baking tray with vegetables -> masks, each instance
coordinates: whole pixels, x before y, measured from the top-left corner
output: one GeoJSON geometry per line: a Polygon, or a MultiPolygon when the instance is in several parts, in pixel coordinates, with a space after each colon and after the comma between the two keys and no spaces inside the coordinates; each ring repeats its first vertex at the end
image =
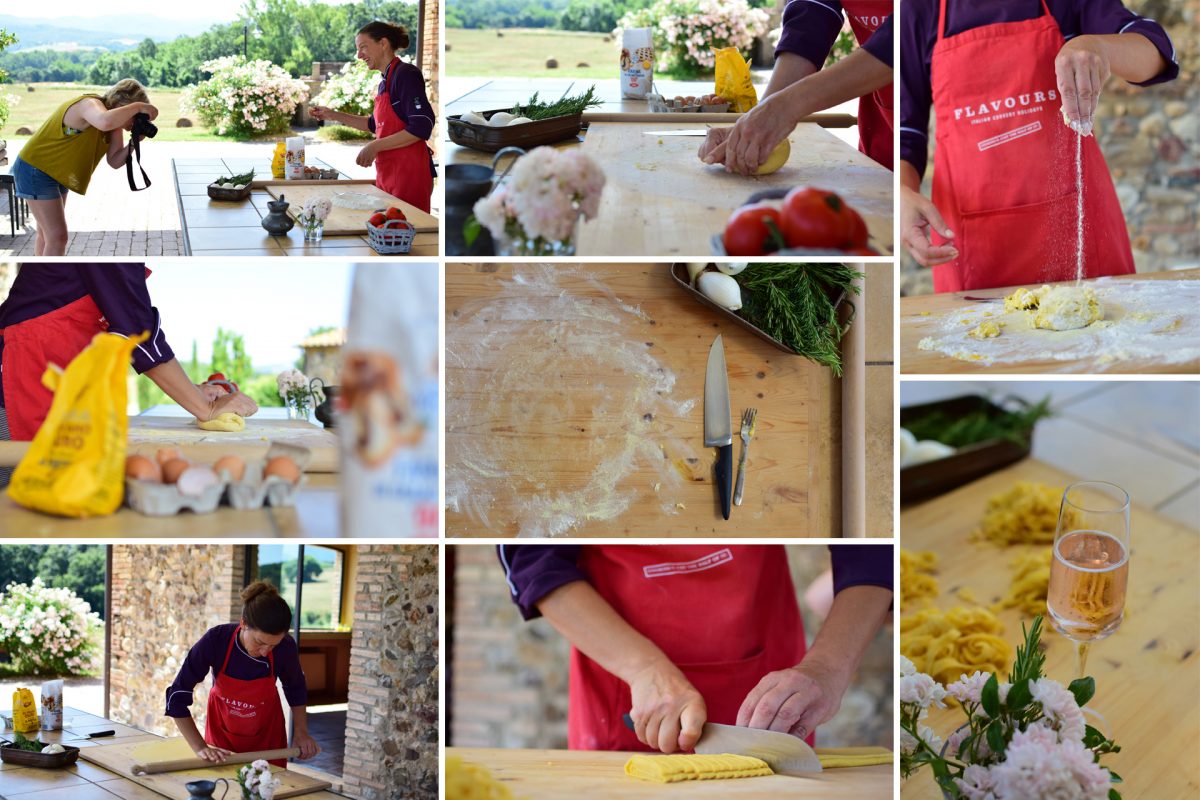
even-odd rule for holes
{"type": "Polygon", "coordinates": [[[48,769],[61,769],[77,762],[80,748],[57,744],[48,744],[36,739],[30,740],[20,733],[16,733],[15,739],[0,746],[0,761],[14,765],[48,769]]]}
{"type": "Polygon", "coordinates": [[[527,149],[569,140],[577,137],[582,128],[582,114],[587,108],[602,105],[593,85],[583,94],[573,97],[564,96],[553,102],[539,101],[536,91],[527,104],[520,104],[510,109],[497,109],[479,112],[471,111],[448,117],[448,130],[451,141],[458,145],[486,152],[496,152],[503,148],[512,146],[527,149]]]}
{"type": "Polygon", "coordinates": [[[832,369],[837,376],[841,374],[840,343],[856,311],[849,295],[860,291],[854,282],[863,274],[843,264],[822,264],[724,263],[720,264],[678,263],[671,266],[671,274],[676,283],[700,302],[784,352],[802,356],[832,369]],[[843,305],[850,307],[846,321],[840,320],[843,305]]]}
{"type": "Polygon", "coordinates": [[[929,403],[902,407],[900,411],[900,486],[901,502],[908,503],[937,496],[1028,457],[1032,447],[1034,429],[1038,421],[1051,415],[1049,396],[1036,404],[1011,395],[997,402],[981,395],[965,395],[929,403]]]}

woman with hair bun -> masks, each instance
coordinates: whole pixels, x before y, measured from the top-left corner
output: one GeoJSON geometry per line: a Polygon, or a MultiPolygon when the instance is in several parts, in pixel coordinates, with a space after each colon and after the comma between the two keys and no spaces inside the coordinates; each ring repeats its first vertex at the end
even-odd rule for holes
{"type": "Polygon", "coordinates": [[[373,113],[368,116],[355,115],[315,105],[309,111],[315,119],[329,121],[374,133],[376,138],[361,150],[356,160],[363,167],[376,164],[376,186],[390,194],[426,212],[430,211],[434,172],[432,153],[427,143],[434,131],[434,112],[426,95],[424,76],[416,66],[403,62],[396,54],[405,50],[410,42],[408,31],[404,27],[376,20],[362,27],[355,38],[357,57],[365,62],[370,69],[381,71],[382,80],[378,89],[373,113]]]}
{"type": "MultiPolygon", "coordinates": [[[[271,583],[257,580],[242,592],[243,605],[241,622],[215,626],[192,647],[178,675],[166,692],[166,715],[173,718],[180,732],[200,759],[222,764],[230,754],[288,748],[284,714],[276,685],[279,680],[292,711],[294,735],[291,746],[301,749],[300,759],[309,759],[322,750],[307,732],[307,687],[298,656],[298,643],[287,634],[292,622],[292,610],[271,583]],[[207,703],[205,736],[201,736],[190,711],[194,687],[212,671],[213,681],[207,703]]],[[[286,759],[270,762],[285,767],[286,759]]]]}

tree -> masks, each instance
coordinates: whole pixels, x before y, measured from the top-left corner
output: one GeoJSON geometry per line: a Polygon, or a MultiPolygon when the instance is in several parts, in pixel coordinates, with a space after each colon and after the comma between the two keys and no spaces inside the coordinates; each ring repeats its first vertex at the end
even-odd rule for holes
{"type": "Polygon", "coordinates": [[[224,374],[227,379],[240,385],[249,381],[253,376],[250,356],[245,353],[244,336],[218,327],[218,329],[213,345],[211,364],[212,372],[224,374]]]}
{"type": "Polygon", "coordinates": [[[105,545],[7,545],[0,548],[0,594],[11,583],[30,584],[35,577],[40,577],[47,586],[67,588],[89,603],[92,609],[103,618],[104,612],[106,558],[105,545]]]}
{"type": "MultiPolygon", "coordinates": [[[[324,571],[324,566],[314,557],[306,554],[304,568],[304,582],[314,582],[324,571]]],[[[293,560],[283,564],[283,576],[290,582],[295,583],[297,575],[297,561],[293,560]]]]}
{"type": "MultiPolygon", "coordinates": [[[[9,117],[10,113],[10,96],[0,93],[0,128],[3,128],[9,117]]],[[[0,53],[9,46],[13,44],[17,41],[17,37],[0,28],[0,53]]],[[[3,69],[0,69],[0,83],[4,83],[7,79],[8,75],[3,69]]]]}

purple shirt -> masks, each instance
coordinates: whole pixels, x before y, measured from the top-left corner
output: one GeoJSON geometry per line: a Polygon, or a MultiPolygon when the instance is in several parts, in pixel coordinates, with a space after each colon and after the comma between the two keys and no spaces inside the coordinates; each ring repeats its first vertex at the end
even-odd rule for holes
{"type": "MultiPolygon", "coordinates": [[[[386,86],[394,113],[405,122],[406,131],[421,139],[428,140],[432,135],[434,124],[434,112],[426,95],[424,76],[417,67],[394,59],[385,72],[378,88],[377,94],[383,94],[386,86]]],[[[373,114],[368,117],[368,127],[373,134],[376,130],[376,122],[373,114]]]]}
{"type": "MultiPolygon", "coordinates": [[[[844,23],[842,3],[837,0],[789,0],[783,15],[782,33],[775,52],[777,56],[782,53],[791,53],[804,57],[819,69],[823,66],[844,23]]],[[[861,47],[877,59],[891,67],[893,63],[893,33],[892,16],[889,15],[861,47]]]]}
{"type": "MultiPolygon", "coordinates": [[[[928,133],[932,101],[931,76],[932,51],[937,39],[939,10],[939,0],[902,0],[900,80],[901,84],[900,157],[914,166],[923,176],[928,156],[928,133]]],[[[1047,5],[1066,40],[1082,34],[1098,35],[1136,32],[1150,40],[1168,63],[1158,75],[1137,85],[1149,85],[1173,80],[1180,73],[1174,47],[1166,32],[1158,23],[1129,11],[1119,0],[1047,0],[1047,5]]],[[[968,3],[948,2],[945,35],[953,35],[988,24],[1034,19],[1042,15],[1041,0],[974,0],[968,3]]]]}
{"type": "MultiPolygon", "coordinates": [[[[176,718],[189,716],[194,687],[212,672],[214,682],[216,672],[221,670],[230,640],[239,624],[231,623],[213,627],[192,647],[174,682],[166,690],[166,716],[176,718]]],[[[289,707],[298,707],[307,705],[307,685],[298,657],[298,646],[289,633],[272,652],[276,676],[282,684],[289,707]]],[[[225,673],[229,677],[240,680],[261,679],[270,675],[269,659],[249,656],[238,639],[234,644],[225,673]]]]}
{"type": "MultiPolygon", "coordinates": [[[[555,589],[571,582],[589,579],[578,563],[583,545],[498,545],[498,554],[512,598],[527,621],[542,616],[536,604],[555,589]]],[[[829,545],[833,572],[834,594],[854,585],[874,585],[893,590],[893,549],[891,545],[855,545],[829,545]]],[[[781,545],[780,558],[786,558],[781,545]]]]}
{"type": "MultiPolygon", "coordinates": [[[[110,332],[128,337],[149,330],[151,337],[133,350],[133,367],[140,374],[175,357],[161,328],[158,310],[152,304],[148,291],[145,264],[58,263],[54,264],[22,264],[10,294],[0,307],[0,329],[45,315],[90,295],[104,316],[110,332]]],[[[0,335],[0,354],[3,347],[3,339],[0,335]]],[[[0,405],[4,404],[0,387],[0,405]]]]}

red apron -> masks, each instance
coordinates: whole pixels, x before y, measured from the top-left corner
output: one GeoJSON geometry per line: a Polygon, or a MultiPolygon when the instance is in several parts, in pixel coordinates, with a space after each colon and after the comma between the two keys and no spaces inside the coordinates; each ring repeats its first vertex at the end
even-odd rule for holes
{"type": "Polygon", "coordinates": [[[48,415],[54,395],[40,380],[48,365],[52,363],[64,368],[91,343],[94,336],[107,330],[103,315],[89,294],[74,302],[43,315],[4,328],[0,333],[4,337],[3,362],[0,371],[3,380],[4,400],[12,441],[31,441],[48,415]]]}
{"type": "MultiPolygon", "coordinates": [[[[783,546],[666,545],[596,545],[583,548],[580,565],[597,591],[625,621],[659,647],[705,698],[708,721],[735,725],[739,706],[765,674],[797,665],[803,658],[806,641],[783,546]]],[[[649,751],[622,722],[622,716],[630,711],[632,702],[628,685],[573,648],[570,663],[569,742],[570,749],[649,751]]]]}
{"type": "MultiPolygon", "coordinates": [[[[430,150],[426,143],[419,141],[405,147],[380,151],[376,156],[375,165],[377,174],[376,185],[381,189],[428,213],[430,211],[433,179],[430,167],[430,150]]],[[[373,115],[376,125],[376,139],[382,139],[406,129],[406,123],[395,113],[387,86],[389,80],[385,77],[383,90],[376,97],[373,115]]],[[[387,73],[389,77],[392,69],[400,68],[401,61],[395,57],[387,73]]]]}
{"type": "MultiPolygon", "coordinates": [[[[1043,16],[1031,20],[989,24],[945,38],[946,0],[941,0],[937,41],[932,54],[931,83],[936,119],[936,143],[932,199],[955,235],[953,242],[961,254],[955,261],[933,267],[934,291],[947,292],[1069,280],[1076,276],[1076,134],[1063,123],[1054,62],[1065,40],[1043,0],[1043,16]]],[[[1125,222],[1105,161],[1094,137],[1082,138],[1085,277],[1133,273],[1135,267],[1125,222]]],[[[939,245],[946,241],[934,231],[931,241],[939,245]]]]}
{"type": "MultiPolygon", "coordinates": [[[[859,150],[889,170],[894,170],[893,153],[893,84],[889,84],[859,99],[858,122],[860,139],[859,150]]],[[[870,37],[895,10],[894,0],[843,0],[842,5],[858,44],[863,45],[870,37]]]]}
{"type": "MultiPolygon", "coordinates": [[[[225,673],[234,644],[243,626],[239,625],[230,640],[222,667],[215,677],[207,704],[205,739],[209,744],[239,753],[288,748],[288,742],[284,714],[277,688],[272,654],[268,655],[270,676],[251,680],[233,679],[225,673]]],[[[270,761],[274,766],[286,767],[287,759],[270,761]]]]}

